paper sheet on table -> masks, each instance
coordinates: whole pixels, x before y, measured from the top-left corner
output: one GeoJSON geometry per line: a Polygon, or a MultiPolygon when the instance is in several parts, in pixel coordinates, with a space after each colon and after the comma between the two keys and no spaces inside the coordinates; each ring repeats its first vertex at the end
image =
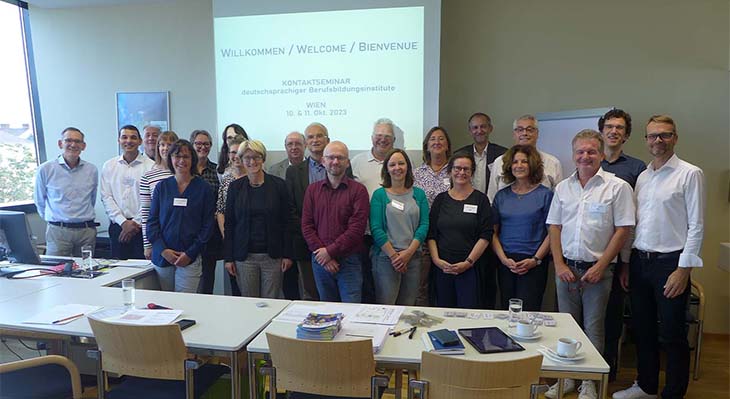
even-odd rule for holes
{"type": "Polygon", "coordinates": [[[168,309],[170,310],[136,309],[132,309],[120,314],[117,307],[107,311],[97,312],[90,316],[94,318],[110,322],[140,325],[163,325],[170,324],[182,314],[183,310],[168,309]]]}
{"type": "Polygon", "coordinates": [[[102,307],[98,306],[81,304],[68,304],[64,305],[57,305],[40,313],[22,322],[28,324],[35,324],[62,325],[67,324],[97,310],[102,307]]]}
{"type": "Polygon", "coordinates": [[[354,314],[347,320],[350,322],[391,325],[396,325],[405,308],[401,306],[373,305],[364,304],[360,306],[354,314]]]}
{"type": "Polygon", "coordinates": [[[388,335],[392,329],[390,326],[375,324],[353,323],[345,323],[343,322],[341,330],[337,335],[335,339],[336,341],[345,340],[372,339],[373,349],[374,353],[377,353],[381,350],[388,335]]]}
{"type": "Polygon", "coordinates": [[[130,267],[145,268],[151,265],[151,261],[144,259],[130,259],[128,260],[124,260],[116,261],[108,265],[111,266],[126,267],[130,267]]]}
{"type": "Polygon", "coordinates": [[[277,321],[295,323],[300,323],[311,313],[327,314],[338,313],[343,313],[345,321],[358,309],[356,307],[329,303],[322,303],[320,304],[294,304],[283,311],[272,320],[277,321]]]}

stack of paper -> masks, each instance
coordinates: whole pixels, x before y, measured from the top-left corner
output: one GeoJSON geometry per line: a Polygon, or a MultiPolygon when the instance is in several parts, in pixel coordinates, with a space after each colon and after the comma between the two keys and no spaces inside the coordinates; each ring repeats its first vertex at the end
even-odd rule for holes
{"type": "Polygon", "coordinates": [[[373,353],[377,353],[380,352],[391,329],[389,326],[374,324],[352,323],[343,323],[341,332],[338,337],[345,337],[345,339],[359,339],[368,338],[372,340],[373,349],[373,353]]]}
{"type": "Polygon", "coordinates": [[[343,313],[326,314],[310,313],[297,327],[297,339],[320,340],[332,340],[340,330],[343,317],[343,313]]]}
{"type": "Polygon", "coordinates": [[[96,319],[110,322],[119,323],[139,325],[163,325],[170,324],[182,314],[182,310],[169,309],[163,310],[141,309],[128,309],[121,307],[116,307],[103,310],[88,316],[96,319]]]}

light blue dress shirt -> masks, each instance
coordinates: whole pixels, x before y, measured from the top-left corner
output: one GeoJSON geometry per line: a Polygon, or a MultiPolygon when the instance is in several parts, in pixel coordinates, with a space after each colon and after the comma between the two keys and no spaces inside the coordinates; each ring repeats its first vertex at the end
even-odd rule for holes
{"type": "Polygon", "coordinates": [[[46,221],[73,223],[92,221],[96,218],[94,208],[96,200],[98,184],[98,170],[95,165],[80,159],[78,165],[74,168],[70,168],[61,155],[57,158],[49,160],[39,166],[36,176],[34,195],[35,204],[39,215],[46,221]]]}

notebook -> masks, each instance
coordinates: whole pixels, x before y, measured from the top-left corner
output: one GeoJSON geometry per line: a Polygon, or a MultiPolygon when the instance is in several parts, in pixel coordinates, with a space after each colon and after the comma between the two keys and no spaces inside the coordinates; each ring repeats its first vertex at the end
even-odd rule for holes
{"type": "Polygon", "coordinates": [[[438,340],[430,332],[422,333],[422,341],[427,351],[444,355],[463,355],[465,352],[465,348],[463,343],[460,338],[458,344],[446,347],[440,344],[438,340]]]}

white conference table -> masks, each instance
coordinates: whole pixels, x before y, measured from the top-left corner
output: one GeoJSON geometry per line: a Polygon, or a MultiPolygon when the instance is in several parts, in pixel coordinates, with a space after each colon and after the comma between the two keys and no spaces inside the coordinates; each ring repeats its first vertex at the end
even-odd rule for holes
{"type": "MultiPolygon", "coordinates": [[[[241,365],[240,358],[246,346],[290,301],[196,294],[190,294],[137,289],[135,303],[137,307],[143,307],[152,302],[171,308],[183,310],[182,317],[196,320],[196,324],[182,332],[186,346],[191,352],[202,355],[228,357],[233,376],[240,375],[241,365]]],[[[60,280],[57,284],[0,302],[0,329],[14,331],[20,335],[31,332],[57,335],[87,341],[94,338],[86,316],[65,325],[48,325],[26,324],[22,321],[55,305],[72,303],[114,307],[122,305],[122,293],[120,288],[108,287],[103,285],[112,285],[125,278],[144,273],[144,269],[116,268],[111,270],[106,280],[69,278],[51,277],[42,277],[37,281],[60,280]]],[[[239,399],[241,390],[240,378],[232,377],[231,398],[239,399]]],[[[17,283],[24,280],[7,280],[11,283],[17,283]]]]}
{"type": "MultiPolygon", "coordinates": [[[[599,381],[599,397],[606,398],[607,392],[609,366],[582,331],[571,315],[564,313],[542,313],[551,315],[558,324],[554,327],[540,326],[539,331],[543,334],[540,338],[532,341],[522,340],[517,341],[526,349],[525,351],[494,354],[480,354],[463,339],[466,350],[465,355],[461,357],[471,360],[487,359],[492,360],[508,360],[534,356],[541,345],[554,347],[560,337],[571,337],[581,341],[583,345],[580,351],[585,354],[585,359],[574,362],[557,362],[543,356],[541,376],[547,378],[557,378],[562,382],[563,378],[594,380],[599,381]]],[[[374,357],[379,366],[391,369],[419,370],[421,361],[421,352],[425,349],[421,339],[421,334],[427,331],[445,328],[455,330],[460,328],[481,327],[500,327],[503,331],[507,331],[507,320],[495,319],[479,319],[444,317],[444,312],[456,310],[452,309],[424,307],[406,307],[404,314],[409,314],[413,310],[419,310],[427,314],[444,318],[443,322],[430,328],[418,328],[412,340],[406,334],[396,337],[389,336],[381,350],[374,357]]],[[[257,359],[268,359],[270,351],[266,337],[266,332],[289,337],[296,337],[296,323],[272,321],[259,335],[248,344],[247,349],[249,356],[249,374],[254,376],[257,359]]],[[[293,301],[292,305],[301,303],[322,308],[321,312],[326,313],[328,304],[323,302],[293,301]]],[[[484,310],[462,309],[463,311],[495,314],[501,312],[484,310]]],[[[401,330],[411,326],[400,320],[394,329],[401,330]]],[[[255,379],[250,378],[251,398],[255,397],[255,379]]],[[[396,373],[396,387],[399,387],[401,373],[396,373]]],[[[396,389],[396,397],[400,397],[400,389],[396,389]]]]}

